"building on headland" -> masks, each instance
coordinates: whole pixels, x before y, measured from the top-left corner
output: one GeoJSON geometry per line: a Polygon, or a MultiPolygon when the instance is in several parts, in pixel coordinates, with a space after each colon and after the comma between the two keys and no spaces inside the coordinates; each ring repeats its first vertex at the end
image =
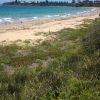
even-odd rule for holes
{"type": "Polygon", "coordinates": [[[83,0],[83,3],[93,3],[93,1],[91,0],[83,0]]]}
{"type": "Polygon", "coordinates": [[[94,0],[94,3],[100,3],[100,0],[94,0]]]}
{"type": "Polygon", "coordinates": [[[77,3],[81,3],[81,0],[77,0],[77,3]]]}
{"type": "Polygon", "coordinates": [[[6,2],[2,4],[5,5],[20,5],[25,6],[29,5],[34,6],[71,6],[82,7],[86,6],[84,7],[88,6],[87,7],[95,6],[93,7],[100,7],[100,0],[71,0],[71,2],[67,2],[67,0],[65,1],[61,1],[57,0],[59,1],[55,1],[51,0],[53,1],[47,0],[40,0],[42,1],[38,0],[27,1],[25,0],[14,0],[11,2],[6,2]]]}
{"type": "Polygon", "coordinates": [[[15,0],[15,3],[19,2],[17,1],[19,0],[15,0]]]}
{"type": "Polygon", "coordinates": [[[72,3],[81,3],[81,0],[72,0],[72,3]]]}
{"type": "Polygon", "coordinates": [[[76,1],[74,0],[72,0],[72,3],[76,3],[76,1]]]}
{"type": "Polygon", "coordinates": [[[44,2],[48,3],[48,0],[47,0],[44,2]]]}

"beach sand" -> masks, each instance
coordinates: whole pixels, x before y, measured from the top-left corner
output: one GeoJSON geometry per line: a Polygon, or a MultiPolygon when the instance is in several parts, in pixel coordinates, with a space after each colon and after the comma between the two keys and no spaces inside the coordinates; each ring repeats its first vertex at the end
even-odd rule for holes
{"type": "Polygon", "coordinates": [[[49,19],[45,19],[33,21],[24,22],[8,23],[7,23],[0,25],[0,42],[5,41],[12,41],[23,40],[21,41],[28,40],[32,40],[34,42],[40,39],[43,40],[46,38],[46,37],[40,34],[41,35],[36,35],[36,33],[45,32],[54,32],[62,30],[60,29],[69,28],[74,28],[79,25],[83,23],[85,19],[94,19],[98,17],[99,16],[99,12],[90,12],[92,13],[88,13],[79,15],[65,16],[57,18],[49,19]]]}

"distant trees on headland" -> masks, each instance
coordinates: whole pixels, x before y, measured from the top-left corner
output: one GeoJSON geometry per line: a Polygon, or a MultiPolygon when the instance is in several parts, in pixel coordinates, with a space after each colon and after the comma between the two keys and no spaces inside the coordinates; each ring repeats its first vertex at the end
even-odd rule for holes
{"type": "Polygon", "coordinates": [[[93,6],[96,7],[100,7],[100,1],[96,1],[98,0],[94,1],[85,0],[83,1],[79,0],[75,1],[77,0],[72,0],[72,2],[70,3],[66,1],[67,2],[63,1],[65,2],[61,1],[54,1],[54,2],[46,0],[42,2],[43,1],[36,1],[38,2],[34,1],[28,2],[24,1],[20,1],[16,0],[15,1],[3,3],[3,5],[19,5],[28,6],[26,5],[35,6],[71,6],[82,7],[86,6],[84,7],[89,7],[93,6]]]}

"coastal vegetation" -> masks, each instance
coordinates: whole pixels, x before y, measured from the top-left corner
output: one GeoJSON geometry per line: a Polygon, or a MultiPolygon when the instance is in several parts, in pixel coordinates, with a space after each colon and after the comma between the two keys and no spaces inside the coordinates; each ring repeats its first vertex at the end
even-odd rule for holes
{"type": "Polygon", "coordinates": [[[96,18],[95,20],[85,20],[83,24],[79,26],[75,29],[67,28],[69,29],[64,29],[60,31],[51,33],[52,32],[46,33],[40,33],[49,37],[49,39],[42,41],[44,42],[39,43],[36,45],[32,44],[29,40],[24,41],[25,45],[18,45],[17,43],[7,44],[5,42],[0,45],[0,100],[100,100],[100,18],[96,18]]]}
{"type": "Polygon", "coordinates": [[[42,2],[38,1],[37,2],[35,1],[27,2],[25,1],[21,2],[23,1],[19,1],[15,0],[16,1],[8,2],[3,3],[3,5],[14,5],[27,6],[66,6],[79,7],[100,7],[100,1],[96,1],[92,2],[94,1],[84,0],[85,1],[78,0],[78,3],[76,0],[72,0],[71,4],[70,2],[63,1],[65,2],[61,1],[54,1],[54,2],[46,0],[47,1],[40,1],[42,2]]]}

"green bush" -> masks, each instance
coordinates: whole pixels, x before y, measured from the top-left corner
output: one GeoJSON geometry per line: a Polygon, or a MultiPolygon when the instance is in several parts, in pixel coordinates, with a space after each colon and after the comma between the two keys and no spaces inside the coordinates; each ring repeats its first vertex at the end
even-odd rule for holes
{"type": "Polygon", "coordinates": [[[15,44],[7,45],[0,45],[0,100],[100,100],[100,46],[100,19],[96,19],[95,21],[91,22],[91,24],[86,24],[81,27],[82,28],[74,29],[64,29],[58,32],[51,33],[48,35],[53,35],[54,33],[54,37],[53,40],[46,40],[43,42],[35,46],[30,46],[30,45],[29,41],[23,41],[27,44],[24,46],[19,46],[15,44]],[[8,72],[12,71],[13,69],[13,72],[9,74],[8,72]],[[37,66],[34,65],[36,64],[37,66]]]}

